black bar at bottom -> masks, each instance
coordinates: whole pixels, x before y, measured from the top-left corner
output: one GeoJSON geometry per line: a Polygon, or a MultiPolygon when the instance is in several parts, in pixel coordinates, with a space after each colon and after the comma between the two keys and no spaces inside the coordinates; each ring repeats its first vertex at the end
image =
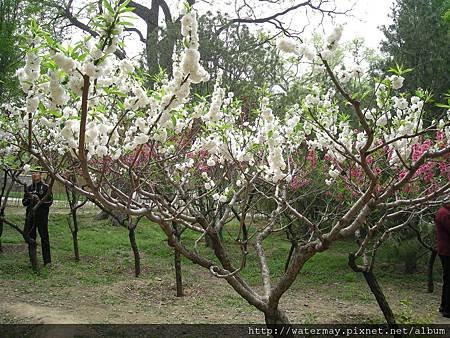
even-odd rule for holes
{"type": "Polygon", "coordinates": [[[28,338],[41,337],[61,338],[72,337],[137,337],[160,338],[191,337],[195,338],[212,337],[278,337],[387,337],[396,336],[409,337],[450,337],[450,325],[422,324],[398,325],[394,330],[386,325],[339,324],[313,325],[302,325],[298,324],[284,325],[273,325],[269,327],[259,324],[123,324],[0,324],[0,338],[28,338]]]}

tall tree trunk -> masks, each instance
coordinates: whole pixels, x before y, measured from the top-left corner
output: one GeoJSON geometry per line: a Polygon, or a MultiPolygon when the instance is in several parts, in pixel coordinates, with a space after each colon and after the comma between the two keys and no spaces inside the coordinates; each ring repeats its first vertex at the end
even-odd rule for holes
{"type": "Polygon", "coordinates": [[[77,263],[80,259],[78,242],[78,238],[77,236],[78,232],[78,228],[77,211],[75,208],[71,213],[72,214],[73,226],[73,231],[71,228],[73,245],[74,255],[75,261],[77,261],[77,263]]]}
{"type": "Polygon", "coordinates": [[[433,272],[434,263],[436,259],[437,255],[437,251],[432,249],[430,257],[428,261],[427,272],[428,283],[427,284],[427,289],[428,293],[433,293],[434,289],[433,272]]]}
{"type": "Polygon", "coordinates": [[[268,311],[264,313],[266,325],[271,325],[286,324],[290,324],[289,320],[285,313],[278,309],[273,310],[275,311],[268,311]]]}
{"type": "MultiPolygon", "coordinates": [[[[397,326],[393,312],[372,270],[362,266],[358,266],[356,263],[356,259],[354,253],[349,253],[348,265],[356,272],[362,272],[365,279],[372,293],[375,297],[380,308],[390,328],[397,328],[397,326]]],[[[402,337],[397,335],[393,335],[396,337],[402,337]]]]}
{"type": "Polygon", "coordinates": [[[289,329],[290,323],[288,318],[285,313],[281,310],[277,308],[277,309],[264,312],[265,318],[265,322],[268,329],[272,330],[271,336],[275,337],[277,336],[284,337],[294,337],[289,329]]]}
{"type": "Polygon", "coordinates": [[[141,272],[140,255],[135,236],[135,228],[131,227],[129,229],[129,238],[130,242],[133,252],[134,256],[135,276],[138,278],[141,272]]]}
{"type": "MultiPolygon", "coordinates": [[[[146,38],[147,41],[146,46],[146,55],[148,71],[152,77],[159,73],[159,68],[160,66],[158,58],[158,45],[159,23],[159,12],[160,8],[158,0],[152,0],[151,2],[150,13],[147,19],[146,23],[147,27],[146,38]]],[[[153,78],[149,78],[147,83],[152,89],[154,82],[153,78]]]]}
{"type": "Polygon", "coordinates": [[[293,253],[295,249],[296,245],[295,243],[292,243],[290,249],[288,256],[285,263],[284,270],[286,272],[289,266],[293,253]]]}
{"type": "Polygon", "coordinates": [[[76,262],[80,261],[79,248],[78,244],[77,231],[73,231],[72,234],[72,238],[73,244],[74,256],[76,262]]]}
{"type": "Polygon", "coordinates": [[[2,242],[2,236],[4,224],[3,217],[3,211],[4,210],[0,211],[1,215],[0,213],[0,253],[4,252],[3,251],[2,242]]]}
{"type": "Polygon", "coordinates": [[[176,293],[177,297],[182,297],[184,296],[183,291],[182,277],[181,264],[181,258],[180,254],[177,250],[173,250],[175,251],[174,260],[175,267],[176,281],[176,293]]]}
{"type": "Polygon", "coordinates": [[[376,299],[379,306],[382,311],[385,318],[389,326],[389,327],[396,328],[397,326],[394,315],[390,306],[376,278],[372,271],[362,271],[364,277],[372,292],[376,299]]]}
{"type": "MultiPolygon", "coordinates": [[[[175,249],[174,250],[174,263],[176,279],[176,293],[177,297],[184,297],[182,280],[181,259],[181,256],[179,252],[175,249]]],[[[173,227],[177,240],[180,241],[181,233],[180,234],[180,229],[178,229],[177,225],[174,221],[173,223],[173,227]]]]}

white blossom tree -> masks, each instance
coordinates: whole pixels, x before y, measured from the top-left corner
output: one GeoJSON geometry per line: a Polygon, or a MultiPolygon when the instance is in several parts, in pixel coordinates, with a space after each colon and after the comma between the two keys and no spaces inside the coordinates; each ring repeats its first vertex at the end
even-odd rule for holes
{"type": "Polygon", "coordinates": [[[216,277],[225,279],[240,296],[264,313],[266,324],[289,323],[288,318],[279,305],[280,299],[296,279],[304,264],[317,253],[328,249],[333,242],[353,235],[368,224],[371,217],[382,214],[379,222],[369,228],[371,235],[382,229],[382,220],[449,197],[449,167],[450,139],[449,112],[445,112],[440,120],[426,127],[422,120],[424,103],[421,97],[396,94],[404,82],[400,73],[374,82],[369,92],[348,91],[348,83],[370,83],[363,71],[335,72],[328,62],[335,52],[343,30],[339,26],[324,40],[323,47],[280,40],[279,47],[284,51],[308,59],[327,74],[333,84],[328,87],[316,86],[287,111],[274,113],[270,107],[270,97],[261,97],[259,108],[250,112],[246,121],[242,121],[240,102],[222,88],[220,72],[210,99],[190,96],[190,86],[210,79],[199,61],[196,13],[188,7],[181,21],[184,50],[173,66],[173,76],[156,89],[147,90],[128,59],[118,60],[114,54],[119,43],[128,9],[125,4],[111,2],[104,13],[95,18],[96,39],[86,38],[73,46],[65,47],[56,43],[35,24],[31,28],[26,63],[17,73],[26,97],[25,107],[5,107],[11,117],[0,124],[12,149],[25,149],[58,181],[110,210],[117,210],[133,217],[145,217],[160,226],[171,246],[188,259],[208,270],[216,277]],[[268,239],[289,228],[294,221],[302,225],[302,234],[295,239],[284,274],[276,278],[271,270],[266,252],[268,239]],[[249,284],[242,275],[250,249],[258,259],[262,290],[249,284]],[[315,197],[327,202],[316,206],[312,216],[299,202],[315,197]],[[195,242],[181,241],[174,224],[186,231],[199,234],[195,242]],[[197,246],[207,236],[215,257],[204,253],[197,246]],[[219,234],[225,229],[234,235],[234,243],[226,243],[219,234]],[[261,210],[261,204],[267,217],[260,219],[248,216],[261,210]],[[66,173],[76,171],[80,179],[75,181],[66,173]],[[124,181],[128,182],[127,190],[119,188],[124,181]],[[311,184],[312,178],[321,184],[311,184]]]}

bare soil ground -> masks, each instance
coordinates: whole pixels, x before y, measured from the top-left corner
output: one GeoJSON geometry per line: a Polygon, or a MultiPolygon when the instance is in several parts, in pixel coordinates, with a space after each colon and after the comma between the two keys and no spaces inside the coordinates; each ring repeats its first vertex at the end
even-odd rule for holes
{"type": "MultiPolygon", "coordinates": [[[[0,288],[2,295],[0,299],[0,323],[49,323],[53,324],[68,323],[247,323],[263,323],[264,319],[261,313],[241,299],[223,280],[218,281],[212,276],[202,271],[188,271],[185,275],[185,296],[180,298],[175,296],[175,287],[169,275],[164,275],[162,279],[149,271],[148,274],[109,285],[73,287],[49,287],[45,292],[33,290],[33,282],[18,281],[13,285],[0,280],[0,288]]],[[[293,323],[353,323],[382,321],[381,312],[369,293],[367,299],[346,299],[332,292],[334,285],[325,285],[318,288],[290,291],[283,297],[281,306],[287,313],[293,323]]],[[[413,312],[415,317],[426,318],[429,323],[445,323],[450,324],[450,320],[438,315],[439,293],[427,294],[422,290],[406,289],[396,290],[388,286],[385,291],[395,312],[405,316],[413,312]],[[409,308],[404,308],[400,300],[409,300],[409,308]]],[[[59,266],[54,266],[49,273],[56,273],[59,266]]]]}

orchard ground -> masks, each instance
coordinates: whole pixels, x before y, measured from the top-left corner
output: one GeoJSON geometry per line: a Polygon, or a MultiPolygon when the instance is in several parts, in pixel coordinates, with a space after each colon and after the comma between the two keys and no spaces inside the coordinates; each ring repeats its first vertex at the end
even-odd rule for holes
{"type": "MultiPolygon", "coordinates": [[[[4,253],[0,254],[0,323],[264,323],[264,316],[235,293],[225,280],[219,280],[204,269],[184,259],[182,267],[185,297],[176,298],[172,250],[157,225],[142,220],[137,229],[137,239],[141,255],[142,272],[139,278],[134,277],[133,257],[129,243],[127,230],[104,221],[95,221],[95,213],[83,212],[80,216],[79,240],[81,261],[76,263],[73,258],[71,237],[66,218],[66,210],[52,208],[49,224],[53,261],[51,269],[43,268],[38,275],[33,273],[29,264],[26,246],[18,233],[6,225],[2,238],[4,253]]],[[[356,249],[352,241],[335,242],[330,250],[316,255],[305,266],[291,289],[283,296],[281,305],[293,323],[384,323],[382,314],[362,275],[354,272],[347,265],[348,253],[356,249]]],[[[375,273],[400,323],[450,323],[438,314],[441,286],[441,275],[440,262],[436,260],[435,273],[435,293],[426,293],[426,277],[424,271],[409,275],[403,274],[403,268],[390,259],[392,252],[385,248],[380,253],[375,273]]],[[[264,243],[270,255],[270,266],[278,276],[282,273],[286,255],[290,245],[281,233],[264,243]]],[[[251,247],[244,275],[252,284],[259,284],[259,275],[254,253],[251,247]]],[[[21,225],[24,217],[22,208],[13,207],[7,210],[10,219],[21,225]]],[[[232,238],[226,233],[223,238],[231,244],[232,238]]],[[[186,245],[196,238],[185,238],[186,245]]],[[[202,249],[206,254],[208,250],[202,245],[202,249]]]]}

